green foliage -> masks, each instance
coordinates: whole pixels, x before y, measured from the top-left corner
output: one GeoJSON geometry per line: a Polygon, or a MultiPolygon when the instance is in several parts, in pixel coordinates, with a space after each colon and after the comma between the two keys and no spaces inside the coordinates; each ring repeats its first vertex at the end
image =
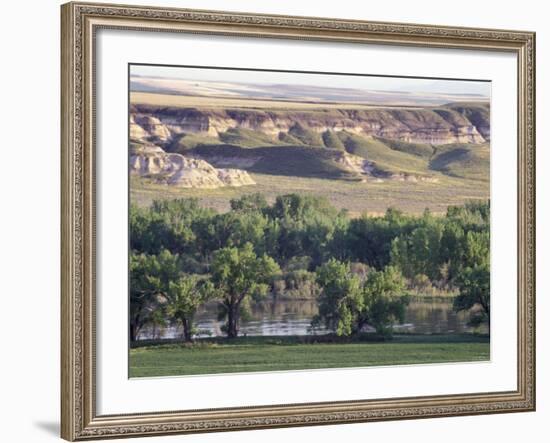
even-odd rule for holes
{"type": "Polygon", "coordinates": [[[323,323],[327,329],[333,330],[339,336],[348,336],[353,333],[357,314],[362,310],[364,301],[363,300],[361,284],[359,277],[351,272],[349,263],[343,263],[331,258],[329,261],[321,266],[317,270],[317,283],[321,289],[321,293],[318,298],[319,314],[313,319],[313,326],[323,323]]]}
{"type": "Polygon", "coordinates": [[[145,274],[151,286],[155,288],[156,292],[166,294],[170,282],[178,278],[180,272],[179,257],[177,254],[173,254],[168,250],[164,249],[157,255],[149,256],[148,259],[149,268],[145,269],[145,274]]]}
{"type": "Polygon", "coordinates": [[[454,301],[454,309],[458,311],[469,310],[476,307],[480,307],[481,311],[474,314],[473,320],[474,324],[484,320],[490,321],[490,275],[489,262],[482,263],[473,267],[467,267],[462,270],[458,276],[456,283],[459,290],[459,294],[454,301]]]}
{"type": "Polygon", "coordinates": [[[401,235],[410,233],[417,221],[414,217],[406,216],[400,211],[393,209],[388,209],[383,217],[370,217],[366,214],[357,219],[351,220],[347,234],[347,241],[351,259],[365,263],[377,269],[381,269],[389,264],[392,240],[401,235]]]}
{"type": "Polygon", "coordinates": [[[470,211],[474,213],[476,212],[487,221],[487,229],[480,231],[468,230],[462,237],[462,247],[458,249],[461,261],[460,266],[455,266],[456,270],[456,274],[455,283],[459,291],[459,295],[455,298],[454,305],[455,310],[459,311],[466,310],[472,310],[476,308],[481,308],[481,313],[473,312],[473,318],[474,322],[484,320],[490,321],[490,242],[488,222],[488,216],[483,207],[470,206],[470,211]]]}
{"type": "Polygon", "coordinates": [[[349,263],[343,263],[332,259],[317,269],[317,282],[321,291],[319,298],[319,314],[313,321],[313,326],[323,323],[327,329],[333,330],[338,336],[348,336],[359,333],[367,325],[374,328],[379,335],[387,337],[391,335],[393,323],[403,322],[408,299],[403,294],[405,286],[405,280],[398,269],[390,266],[381,271],[371,270],[364,281],[357,274],[352,272],[349,263]]]}
{"type": "Polygon", "coordinates": [[[274,277],[280,273],[280,267],[273,259],[265,254],[259,257],[255,253],[251,243],[246,243],[242,248],[228,247],[216,251],[212,265],[212,281],[225,309],[227,316],[227,334],[229,338],[235,338],[238,334],[241,304],[250,297],[265,296],[274,277]]]}
{"type": "Polygon", "coordinates": [[[413,229],[410,233],[396,238],[392,241],[391,252],[391,263],[399,267],[407,277],[412,278],[419,274],[426,274],[430,279],[435,280],[440,278],[440,266],[442,262],[440,255],[440,247],[443,230],[442,222],[432,217],[423,217],[421,225],[413,229]]]}
{"type": "Polygon", "coordinates": [[[191,341],[194,333],[196,332],[193,326],[193,319],[198,307],[204,303],[213,296],[214,292],[211,282],[202,280],[198,275],[182,275],[177,278],[168,282],[168,287],[166,293],[167,299],[166,308],[166,312],[170,318],[180,322],[182,326],[185,341],[191,341]]]}
{"type": "Polygon", "coordinates": [[[232,210],[238,212],[263,211],[267,209],[269,205],[268,205],[267,201],[263,195],[258,193],[244,195],[238,199],[230,199],[230,205],[232,210]]]}
{"type": "Polygon", "coordinates": [[[431,292],[432,288],[432,283],[429,277],[425,274],[419,273],[414,276],[412,280],[412,286],[422,293],[427,293],[431,292]]]}
{"type": "Polygon", "coordinates": [[[268,229],[269,221],[266,216],[259,212],[248,212],[240,214],[235,212],[230,212],[223,214],[218,214],[208,221],[203,233],[202,241],[203,250],[212,253],[217,250],[226,247],[236,246],[237,247],[242,246],[246,243],[252,243],[258,250],[265,251],[265,231],[268,229]]]}
{"type": "Polygon", "coordinates": [[[130,274],[130,337],[131,341],[135,341],[140,331],[145,325],[153,323],[159,318],[154,314],[158,311],[164,309],[164,299],[160,296],[166,292],[168,284],[171,280],[177,278],[179,271],[177,256],[172,255],[169,251],[163,249],[159,255],[136,254],[134,253],[130,254],[129,268],[130,274]]]}
{"type": "Polygon", "coordinates": [[[287,297],[297,299],[316,299],[319,294],[320,289],[316,281],[316,273],[301,269],[288,272],[284,275],[284,296],[287,297]]]}
{"type": "Polygon", "coordinates": [[[193,224],[212,216],[212,211],[201,207],[196,199],[178,199],[174,200],[155,201],[150,208],[140,208],[134,205],[130,205],[130,249],[152,254],[157,254],[164,248],[176,253],[191,253],[198,242],[195,235],[193,224]]]}
{"type": "Polygon", "coordinates": [[[462,207],[452,207],[448,209],[447,220],[442,236],[440,254],[442,261],[448,264],[449,281],[455,279],[462,269],[466,267],[473,267],[484,262],[489,259],[490,247],[490,234],[489,205],[481,205],[472,203],[462,207]]]}
{"type": "Polygon", "coordinates": [[[363,325],[368,325],[374,328],[379,335],[386,336],[390,336],[392,332],[392,325],[398,323],[403,323],[405,316],[405,310],[409,302],[408,297],[404,296],[405,281],[400,271],[396,267],[389,266],[380,271],[370,271],[363,287],[363,308],[359,314],[358,325],[360,331],[363,325]]]}
{"type": "Polygon", "coordinates": [[[422,217],[422,224],[407,234],[403,234],[392,241],[391,263],[399,268],[408,278],[415,279],[424,274],[432,281],[439,281],[441,286],[452,286],[458,288],[459,294],[455,299],[454,306],[456,311],[471,310],[473,322],[489,321],[490,307],[490,268],[489,264],[490,254],[490,218],[489,203],[471,202],[461,207],[449,207],[446,218],[440,220],[429,216],[422,217]],[[481,307],[481,313],[474,311],[481,307]]]}
{"type": "Polygon", "coordinates": [[[335,246],[334,242],[338,241],[342,228],[348,224],[344,213],[338,211],[324,198],[294,194],[289,194],[278,197],[267,214],[278,223],[277,256],[284,260],[289,260],[293,257],[300,256],[309,256],[311,260],[311,266],[317,266],[325,260],[335,246]]]}
{"type": "Polygon", "coordinates": [[[222,214],[200,207],[196,199],[156,202],[149,208],[130,207],[130,333],[133,341],[145,325],[157,325],[168,319],[182,323],[188,339],[192,336],[193,313],[206,299],[202,291],[211,284],[215,291],[208,291],[210,296],[220,301],[220,315],[227,320],[226,331],[233,338],[250,302],[264,297],[268,292],[283,297],[318,299],[319,315],[316,321],[343,336],[358,333],[366,323],[383,335],[390,333],[389,325],[400,321],[404,300],[401,296],[402,276],[408,279],[407,286],[418,293],[442,290],[459,293],[454,307],[458,310],[470,310],[476,322],[489,318],[489,297],[490,208],[487,202],[474,202],[449,208],[445,216],[434,216],[427,212],[421,217],[407,215],[390,208],[384,216],[349,219],[346,212],[335,209],[327,199],[299,194],[279,195],[271,205],[261,194],[250,194],[231,201],[231,211],[222,214]]]}
{"type": "Polygon", "coordinates": [[[298,221],[303,220],[318,213],[330,216],[335,216],[338,211],[332,206],[330,204],[327,199],[320,197],[296,194],[285,194],[287,195],[278,196],[270,211],[270,215],[274,218],[281,219],[289,218],[298,221]]]}
{"type": "Polygon", "coordinates": [[[290,272],[294,271],[298,271],[310,269],[311,265],[311,257],[307,256],[294,256],[289,259],[286,263],[285,269],[290,272]]]}
{"type": "Polygon", "coordinates": [[[149,270],[152,266],[149,257],[144,254],[135,255],[130,253],[129,269],[130,277],[130,337],[131,341],[135,341],[139,332],[152,318],[152,313],[154,310],[154,299],[155,287],[151,283],[149,279],[149,270]]]}
{"type": "Polygon", "coordinates": [[[447,218],[457,222],[465,226],[469,230],[481,231],[490,223],[490,206],[488,203],[481,201],[470,201],[461,206],[449,206],[447,210],[447,218]]]}
{"type": "Polygon", "coordinates": [[[164,249],[157,255],[138,254],[130,253],[130,329],[131,341],[135,341],[140,329],[147,324],[162,323],[167,319],[182,323],[185,341],[191,341],[193,332],[193,318],[197,308],[213,295],[212,284],[196,275],[187,275],[182,272],[182,260],[180,256],[164,249]]]}

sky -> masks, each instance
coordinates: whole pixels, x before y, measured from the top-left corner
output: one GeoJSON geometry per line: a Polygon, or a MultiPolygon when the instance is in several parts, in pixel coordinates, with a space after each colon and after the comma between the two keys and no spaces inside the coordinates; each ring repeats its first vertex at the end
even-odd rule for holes
{"type": "Polygon", "coordinates": [[[477,81],[428,79],[397,77],[387,77],[363,75],[332,75],[292,73],[286,72],[271,72],[248,70],[174,67],[131,65],[131,76],[160,77],[195,81],[251,84],[260,85],[286,84],[291,85],[302,85],[322,87],[350,88],[377,91],[395,91],[419,94],[455,94],[466,95],[473,94],[488,98],[490,97],[491,82],[485,81],[477,81]]]}

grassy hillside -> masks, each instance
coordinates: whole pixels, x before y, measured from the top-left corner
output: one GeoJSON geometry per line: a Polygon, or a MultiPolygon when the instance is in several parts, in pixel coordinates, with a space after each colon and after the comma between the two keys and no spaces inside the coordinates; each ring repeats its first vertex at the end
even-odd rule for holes
{"type": "Polygon", "coordinates": [[[245,148],[239,146],[227,145],[206,146],[202,145],[195,148],[192,152],[206,159],[215,165],[242,168],[254,173],[300,177],[315,177],[331,179],[345,178],[350,179],[354,178],[343,165],[336,161],[337,156],[342,155],[338,152],[322,148],[302,146],[288,146],[245,148]]]}
{"type": "Polygon", "coordinates": [[[289,129],[288,134],[297,139],[302,143],[307,146],[314,147],[320,147],[324,146],[323,139],[319,133],[300,124],[301,123],[296,123],[289,129]]]}
{"type": "Polygon", "coordinates": [[[447,175],[454,177],[479,180],[484,181],[488,181],[490,168],[490,149],[488,144],[482,145],[447,145],[436,148],[436,152],[430,162],[430,167],[432,170],[439,171],[447,175]]]}
{"type": "Polygon", "coordinates": [[[391,149],[397,151],[417,156],[424,158],[429,158],[434,154],[434,148],[431,144],[411,143],[398,140],[393,140],[380,137],[374,137],[379,141],[391,149]]]}
{"type": "MultiPolygon", "coordinates": [[[[381,139],[364,137],[358,135],[341,132],[339,135],[345,146],[347,152],[364,158],[375,163],[377,168],[388,173],[404,173],[424,175],[429,175],[429,162],[425,159],[407,152],[393,149],[381,139]]],[[[401,142],[402,147],[406,144],[401,142]]]]}
{"type": "Polygon", "coordinates": [[[330,130],[326,130],[328,131],[323,132],[322,136],[323,142],[325,146],[326,147],[330,149],[337,149],[341,151],[345,151],[345,147],[343,143],[338,136],[339,135],[335,132],[330,130]]]}
{"type": "Polygon", "coordinates": [[[190,150],[200,145],[211,145],[218,144],[219,142],[218,138],[201,135],[200,134],[184,133],[174,138],[170,144],[165,147],[168,151],[173,152],[184,154],[190,150]]]}
{"type": "Polygon", "coordinates": [[[382,177],[394,174],[403,174],[430,177],[439,174],[488,182],[489,178],[489,144],[476,145],[472,144],[452,144],[439,146],[362,136],[345,131],[336,132],[326,131],[321,134],[297,125],[288,133],[284,133],[278,138],[246,129],[229,129],[218,138],[202,136],[194,134],[183,134],[166,147],[169,152],[194,153],[216,164],[223,159],[225,167],[243,168],[249,171],[264,174],[326,178],[352,178],[352,174],[338,161],[344,151],[372,162],[375,169],[382,177]]]}
{"type": "Polygon", "coordinates": [[[195,123],[205,132],[173,134],[171,140],[161,145],[165,150],[184,154],[194,152],[216,163],[223,157],[230,157],[224,165],[263,174],[325,178],[350,178],[350,169],[363,167],[354,159],[350,160],[356,165],[342,165],[342,158],[335,155],[344,151],[367,160],[372,174],[379,178],[428,177],[432,178],[438,175],[489,182],[489,144],[448,144],[412,143],[393,138],[363,135],[360,128],[373,124],[378,125],[388,137],[399,137],[404,131],[408,137],[427,128],[449,132],[473,124],[485,137],[489,138],[490,110],[488,103],[448,103],[447,105],[431,108],[391,108],[337,109],[333,108],[270,110],[235,108],[220,109],[198,108],[156,108],[150,105],[132,105],[135,112],[154,113],[169,120],[171,125],[195,123]],[[226,119],[229,128],[223,131],[218,124],[226,119]],[[219,126],[209,126],[210,119],[214,119],[219,126]],[[337,131],[329,128],[351,128],[337,131]]]}
{"type": "Polygon", "coordinates": [[[288,133],[281,132],[279,135],[279,139],[283,144],[288,145],[303,145],[302,141],[296,137],[288,133]]]}
{"type": "Polygon", "coordinates": [[[244,147],[254,147],[280,144],[279,140],[264,133],[244,128],[231,128],[219,135],[219,139],[222,143],[244,147]]]}

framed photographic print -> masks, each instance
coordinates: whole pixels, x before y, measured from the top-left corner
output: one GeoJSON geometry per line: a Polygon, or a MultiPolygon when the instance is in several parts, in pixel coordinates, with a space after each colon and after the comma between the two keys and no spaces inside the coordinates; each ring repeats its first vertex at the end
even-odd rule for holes
{"type": "Polygon", "coordinates": [[[62,438],[73,440],[527,411],[535,409],[535,102],[535,35],[527,32],[82,3],[67,3],[62,9],[62,438]]]}

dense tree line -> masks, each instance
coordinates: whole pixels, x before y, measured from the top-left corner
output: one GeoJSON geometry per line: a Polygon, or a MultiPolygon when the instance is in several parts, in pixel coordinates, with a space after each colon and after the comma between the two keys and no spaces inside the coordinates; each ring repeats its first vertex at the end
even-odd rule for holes
{"type": "Polygon", "coordinates": [[[130,328],[131,340],[135,340],[145,325],[168,320],[181,323],[185,340],[191,340],[194,333],[193,316],[201,304],[217,299],[221,319],[225,319],[225,331],[228,337],[237,337],[241,317],[251,302],[269,294],[317,298],[320,312],[312,325],[323,325],[339,335],[352,335],[370,326],[383,335],[391,332],[391,324],[402,321],[408,288],[430,286],[458,293],[454,303],[457,310],[476,308],[475,321],[487,321],[490,313],[489,292],[489,203],[473,202],[449,208],[445,216],[434,216],[428,210],[421,216],[407,215],[395,209],[388,209],[384,216],[351,219],[344,210],[337,210],[324,198],[294,194],[280,196],[270,205],[261,194],[250,194],[231,201],[231,211],[221,213],[200,206],[198,199],[156,201],[148,208],[130,206],[130,291],[131,303],[130,328]]]}

